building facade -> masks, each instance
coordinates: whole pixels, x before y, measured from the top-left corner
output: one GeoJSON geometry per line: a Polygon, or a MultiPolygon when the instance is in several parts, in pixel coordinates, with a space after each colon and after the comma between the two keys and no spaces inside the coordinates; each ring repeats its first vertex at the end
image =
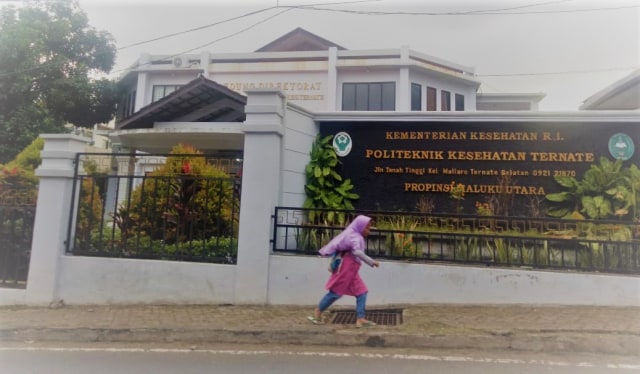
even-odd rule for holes
{"type": "MultiPolygon", "coordinates": [[[[373,182],[358,182],[358,187],[379,191],[389,197],[405,194],[422,195],[430,182],[430,167],[437,171],[443,187],[461,179],[465,171],[477,181],[480,175],[511,169],[534,179],[527,191],[539,191],[536,180],[549,179],[558,166],[552,158],[566,158],[564,172],[580,172],[575,166],[587,167],[598,155],[611,153],[610,143],[622,134],[640,150],[640,122],[636,111],[585,110],[571,113],[542,113],[535,110],[543,94],[478,95],[479,82],[471,69],[403,48],[395,50],[351,51],[298,28],[255,52],[245,54],[203,54],[183,56],[143,56],[120,80],[126,92],[114,131],[109,134],[116,152],[166,152],[179,143],[187,143],[208,154],[217,153],[222,158],[243,160],[237,265],[72,256],[66,254],[76,154],[85,150],[86,139],[73,135],[45,135],[44,160],[37,174],[41,178],[36,219],[27,290],[0,289],[0,304],[45,304],[61,299],[70,304],[156,303],[313,304],[318,300],[308,287],[326,282],[326,260],[310,256],[279,255],[272,252],[274,207],[301,207],[305,199],[305,167],[316,135],[344,131],[351,135],[353,167],[366,176],[391,189],[369,188],[373,182]],[[391,151],[402,164],[390,165],[383,157],[391,151]],[[453,162],[450,176],[444,173],[444,164],[453,162]],[[391,147],[396,143],[402,144],[401,153],[391,147]],[[532,165],[531,160],[542,163],[539,168],[532,165]],[[418,141],[427,136],[435,142],[418,141]],[[417,191],[406,191],[407,183],[417,191]],[[370,150],[371,157],[362,162],[370,150]]],[[[637,305],[640,278],[627,276],[387,261],[381,277],[364,271],[363,276],[373,290],[370,301],[374,305],[425,303],[637,305]]],[[[638,153],[625,152],[626,162],[638,164],[638,153]]],[[[122,162],[116,173],[130,173],[129,163],[122,162]]],[[[437,192],[439,201],[450,201],[446,193],[437,192]]],[[[107,202],[111,192],[118,186],[107,186],[107,202]]]]}
{"type": "Polygon", "coordinates": [[[174,56],[158,55],[142,55],[120,81],[126,89],[118,115],[118,122],[122,122],[141,109],[172,93],[197,77],[202,76],[240,94],[253,89],[272,89],[284,92],[288,102],[314,112],[356,111],[433,112],[445,112],[487,110],[534,110],[545,94],[477,94],[481,83],[476,76],[473,68],[461,65],[403,47],[398,49],[364,50],[349,50],[302,29],[298,28],[254,52],[239,54],[215,54],[207,53],[174,56]]]}
{"type": "MultiPolygon", "coordinates": [[[[427,197],[442,202],[440,210],[447,211],[447,187],[454,183],[478,186],[477,191],[498,191],[491,186],[507,183],[518,183],[526,187],[519,205],[524,206],[534,196],[538,201],[555,188],[553,167],[577,177],[602,155],[607,155],[607,141],[617,132],[633,135],[637,120],[627,111],[608,112],[605,117],[599,111],[558,113],[538,112],[538,104],[546,96],[542,93],[481,94],[478,90],[481,84],[472,68],[414,51],[405,46],[398,49],[357,51],[349,49],[298,28],[251,53],[162,56],[143,55],[120,80],[127,92],[121,106],[112,140],[122,150],[163,153],[178,143],[188,143],[200,150],[227,160],[243,160],[246,147],[243,125],[247,111],[260,112],[262,108],[248,107],[245,99],[249,92],[271,91],[281,93],[286,107],[313,120],[313,125],[293,137],[285,136],[285,145],[296,151],[287,153],[295,162],[279,172],[288,180],[285,185],[297,198],[279,200],[300,205],[304,194],[304,169],[313,138],[318,134],[335,134],[339,126],[345,129],[367,128],[354,141],[356,146],[373,145],[383,151],[387,148],[430,150],[441,158],[422,161],[405,159],[390,160],[366,157],[350,163],[345,157],[345,167],[354,170],[352,177],[361,182],[355,187],[360,195],[368,195],[364,188],[380,183],[385,187],[402,184],[389,192],[404,203],[383,204],[377,199],[388,200],[381,196],[368,198],[366,207],[410,209],[423,194],[409,194],[416,188],[428,188],[423,176],[405,170],[433,171],[428,177],[439,193],[427,197]],[[459,134],[460,138],[441,139],[430,143],[389,139],[385,134],[388,126],[405,133],[427,130],[436,134],[459,134]],[[540,151],[559,160],[570,154],[589,154],[588,161],[550,164],[546,159],[537,159],[540,151]],[[511,151],[512,160],[491,152],[489,160],[486,152],[511,151]],[[491,136],[471,141],[476,134],[491,136]],[[515,177],[508,181],[500,180],[507,174],[515,177]],[[614,127],[605,123],[618,122],[613,133],[614,127]],[[527,134],[524,142],[517,136],[527,134]],[[454,159],[462,153],[465,159],[454,159]],[[386,170],[402,170],[396,174],[386,170]]],[[[289,127],[295,128],[294,118],[283,118],[289,127]]],[[[473,210],[474,203],[469,199],[467,210],[473,210]]],[[[232,165],[233,170],[241,169],[241,165],[232,165]]]]}

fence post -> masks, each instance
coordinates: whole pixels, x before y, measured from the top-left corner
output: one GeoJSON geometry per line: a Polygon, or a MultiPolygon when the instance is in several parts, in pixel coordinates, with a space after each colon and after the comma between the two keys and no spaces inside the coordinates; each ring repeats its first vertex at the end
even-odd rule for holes
{"type": "Polygon", "coordinates": [[[235,296],[236,302],[240,304],[267,304],[268,292],[269,265],[271,229],[270,218],[279,199],[281,184],[282,139],[284,132],[285,97],[281,92],[272,90],[253,90],[247,92],[246,120],[242,126],[245,135],[244,146],[242,184],[235,296]]]}
{"type": "Polygon", "coordinates": [[[65,243],[69,221],[70,209],[74,172],[74,160],[77,153],[84,151],[84,147],[91,139],[69,134],[47,134],[40,136],[45,139],[44,148],[41,153],[42,163],[36,170],[36,174],[39,178],[39,186],[31,252],[30,265],[25,299],[27,304],[48,304],[56,300],[57,279],[60,268],[60,260],[65,251],[65,243]]]}

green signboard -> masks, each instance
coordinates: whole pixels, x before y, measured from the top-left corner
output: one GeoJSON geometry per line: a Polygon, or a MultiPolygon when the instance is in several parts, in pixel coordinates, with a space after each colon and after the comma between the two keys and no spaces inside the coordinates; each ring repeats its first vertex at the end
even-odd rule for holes
{"type": "Polygon", "coordinates": [[[341,162],[340,173],[354,183],[356,191],[361,197],[355,204],[358,209],[417,211],[420,204],[430,203],[432,212],[453,212],[454,208],[465,213],[475,213],[478,206],[496,199],[510,200],[510,214],[529,215],[529,210],[544,203],[546,194],[562,191],[554,176],[568,176],[580,179],[590,166],[598,163],[600,158],[621,159],[626,164],[640,164],[640,156],[636,146],[640,140],[640,123],[546,122],[363,122],[331,121],[320,123],[321,136],[334,135],[333,144],[341,162]],[[455,201],[451,197],[453,189],[464,190],[464,199],[455,201]]]}

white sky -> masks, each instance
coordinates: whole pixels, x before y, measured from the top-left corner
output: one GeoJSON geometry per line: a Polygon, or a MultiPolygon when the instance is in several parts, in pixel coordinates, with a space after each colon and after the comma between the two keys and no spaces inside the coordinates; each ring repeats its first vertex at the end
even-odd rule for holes
{"type": "Polygon", "coordinates": [[[640,0],[382,0],[378,1],[320,0],[173,0],[80,0],[80,4],[90,17],[90,25],[113,34],[119,49],[115,73],[134,63],[141,53],[160,54],[198,53],[204,50],[221,53],[232,52],[251,52],[298,27],[352,50],[394,48],[406,45],[413,50],[473,68],[483,83],[479,91],[487,93],[532,93],[543,92],[547,94],[540,104],[540,111],[576,110],[583,101],[598,91],[640,67],[640,0]],[[367,12],[451,13],[476,12],[465,15],[380,15],[347,13],[286,7],[316,3],[318,8],[367,12]],[[199,30],[132,47],[122,48],[135,43],[223,21],[277,5],[281,7],[199,30]],[[493,14],[479,14],[491,10],[493,14]]]}

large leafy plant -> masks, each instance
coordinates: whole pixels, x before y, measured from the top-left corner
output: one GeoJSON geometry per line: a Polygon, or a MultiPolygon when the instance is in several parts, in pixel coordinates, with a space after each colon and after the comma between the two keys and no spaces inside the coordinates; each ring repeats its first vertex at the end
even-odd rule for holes
{"type": "Polygon", "coordinates": [[[605,157],[601,157],[598,164],[591,165],[581,180],[567,176],[558,176],[554,179],[566,190],[561,192],[546,195],[546,199],[552,204],[547,214],[556,217],[580,219],[586,218],[591,219],[608,219],[612,218],[631,219],[637,219],[639,215],[638,204],[640,200],[640,171],[634,163],[625,169],[621,160],[611,161],[605,157]]]}
{"type": "MultiPolygon", "coordinates": [[[[306,181],[305,187],[306,197],[303,207],[309,209],[307,223],[311,225],[334,226],[343,226],[348,218],[345,210],[354,210],[353,200],[358,199],[358,195],[352,191],[354,187],[349,178],[344,180],[337,170],[340,162],[331,142],[334,135],[322,137],[318,135],[312,145],[310,160],[305,169],[306,181]]],[[[298,233],[297,240],[301,248],[311,251],[315,251],[329,241],[335,233],[333,229],[325,228],[304,228],[298,233]]]]}
{"type": "MultiPolygon", "coordinates": [[[[303,208],[312,208],[336,210],[354,210],[353,201],[358,199],[359,195],[353,192],[354,186],[349,179],[344,179],[337,171],[340,162],[331,142],[334,135],[323,136],[318,135],[312,146],[310,154],[310,161],[305,168],[306,179],[305,190],[307,198],[304,203],[303,208]]],[[[345,213],[338,213],[331,211],[321,214],[311,211],[309,215],[310,221],[314,223],[338,224],[343,225],[346,221],[345,213]]]]}

